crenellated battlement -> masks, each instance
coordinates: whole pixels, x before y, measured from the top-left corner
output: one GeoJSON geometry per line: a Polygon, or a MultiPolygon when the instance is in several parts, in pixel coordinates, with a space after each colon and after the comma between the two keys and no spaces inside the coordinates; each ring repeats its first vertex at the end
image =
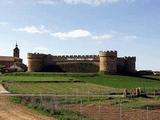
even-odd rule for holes
{"type": "Polygon", "coordinates": [[[118,57],[118,59],[125,60],[131,60],[136,61],[136,57],[134,56],[127,56],[123,57],[118,57]]]}
{"type": "Polygon", "coordinates": [[[33,53],[28,53],[28,59],[52,59],[54,61],[59,61],[74,60],[98,60],[99,58],[99,56],[97,55],[61,55],[55,56],[48,54],[50,55],[45,54],[33,53]]]}
{"type": "Polygon", "coordinates": [[[136,57],[134,56],[125,56],[124,59],[127,60],[132,61],[136,61],[136,57]]]}
{"type": "Polygon", "coordinates": [[[100,51],[99,54],[100,57],[117,57],[117,51],[100,51]]]}
{"type": "Polygon", "coordinates": [[[41,59],[45,57],[46,55],[45,54],[35,53],[28,53],[27,55],[29,60],[30,59],[41,59]]]}
{"type": "Polygon", "coordinates": [[[90,59],[91,61],[91,59],[95,60],[99,59],[98,55],[68,55],[64,56],[53,56],[51,57],[55,60],[73,60],[71,59],[76,60],[86,60],[90,59]]]}
{"type": "MultiPolygon", "coordinates": [[[[117,57],[117,51],[100,51],[98,55],[54,55],[48,54],[32,53],[28,53],[28,70],[31,71],[43,71],[43,68],[48,67],[49,67],[48,65],[54,66],[58,66],[52,69],[62,70],[66,69],[67,64],[69,67],[67,68],[68,70],[73,67],[73,68],[77,66],[75,65],[81,64],[85,64],[89,65],[91,67],[90,71],[92,71],[95,64],[98,68],[99,66],[99,71],[104,73],[115,74],[121,70],[129,73],[131,72],[135,72],[135,67],[136,57],[132,56],[124,57],[117,57]],[[92,64],[92,68],[90,65],[92,64]]],[[[77,67],[76,69],[81,69],[81,67],[77,67]]],[[[82,67],[83,69],[85,68],[83,67],[82,67]]]]}
{"type": "Polygon", "coordinates": [[[130,62],[128,61],[132,62],[130,61],[135,62],[136,61],[136,57],[134,56],[126,56],[120,59],[125,59],[123,60],[130,62]]]}

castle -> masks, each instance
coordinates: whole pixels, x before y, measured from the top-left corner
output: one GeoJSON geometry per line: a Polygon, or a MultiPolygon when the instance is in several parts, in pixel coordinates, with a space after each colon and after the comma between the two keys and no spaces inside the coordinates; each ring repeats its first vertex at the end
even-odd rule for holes
{"type": "Polygon", "coordinates": [[[7,73],[9,71],[14,71],[12,70],[17,71],[26,71],[27,69],[27,67],[24,63],[23,65],[23,61],[20,57],[20,48],[19,50],[17,43],[15,47],[13,50],[13,56],[0,56],[0,65],[3,66],[3,67],[7,73]]]}
{"type": "Polygon", "coordinates": [[[136,72],[136,57],[118,57],[117,55],[117,51],[100,51],[98,55],[78,55],[62,56],[58,56],[35,53],[28,53],[28,71],[31,72],[74,72],[85,72],[92,73],[101,72],[107,74],[132,74],[136,72]]]}

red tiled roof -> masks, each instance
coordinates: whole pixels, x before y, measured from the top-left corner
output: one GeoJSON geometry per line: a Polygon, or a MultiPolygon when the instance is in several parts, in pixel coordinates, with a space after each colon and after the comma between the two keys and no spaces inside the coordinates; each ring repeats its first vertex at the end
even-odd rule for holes
{"type": "MultiPolygon", "coordinates": [[[[17,58],[10,56],[0,56],[0,61],[8,61],[12,62],[13,61],[16,59],[17,59],[17,58]]],[[[20,59],[19,57],[18,59],[20,59]]]]}

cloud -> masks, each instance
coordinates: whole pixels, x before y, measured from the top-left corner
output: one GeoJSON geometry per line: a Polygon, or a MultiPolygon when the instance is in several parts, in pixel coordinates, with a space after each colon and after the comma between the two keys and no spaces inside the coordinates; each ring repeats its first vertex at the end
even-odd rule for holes
{"type": "Polygon", "coordinates": [[[115,32],[110,32],[102,34],[97,35],[96,33],[93,33],[87,30],[81,29],[76,29],[78,30],[74,30],[66,32],[60,32],[50,33],[50,35],[61,40],[70,40],[83,39],[87,39],[96,40],[102,43],[102,42],[108,40],[106,41],[111,40],[134,40],[138,38],[136,37],[138,36],[125,33],[115,32]]]}
{"type": "Polygon", "coordinates": [[[79,30],[74,30],[67,32],[63,32],[51,33],[51,35],[60,39],[66,40],[67,39],[72,39],[83,38],[91,36],[91,33],[90,32],[86,30],[78,29],[79,30]]]}
{"type": "Polygon", "coordinates": [[[135,35],[128,35],[124,36],[124,39],[127,40],[132,40],[137,39],[137,36],[135,35]]]}
{"type": "Polygon", "coordinates": [[[36,2],[40,4],[51,5],[57,3],[64,3],[72,5],[82,4],[93,5],[98,6],[99,5],[108,4],[122,2],[133,2],[136,0],[35,0],[38,1],[36,2]]]}
{"type": "Polygon", "coordinates": [[[6,22],[0,22],[0,25],[8,25],[10,23],[6,22]]]}
{"type": "Polygon", "coordinates": [[[56,3],[56,1],[54,0],[37,0],[37,3],[47,5],[51,5],[56,3]]]}
{"type": "Polygon", "coordinates": [[[116,32],[114,31],[106,33],[101,34],[93,33],[90,31],[83,29],[77,29],[64,32],[53,32],[47,29],[46,29],[44,25],[39,26],[41,27],[32,26],[28,26],[21,28],[15,28],[11,30],[16,31],[31,33],[32,34],[46,34],[56,38],[60,40],[71,40],[82,39],[95,40],[100,42],[101,44],[103,41],[114,40],[124,40],[129,41],[137,39],[137,36],[135,35],[130,34],[126,33],[116,32]]]}
{"type": "Polygon", "coordinates": [[[97,40],[109,40],[113,38],[113,35],[109,34],[102,34],[104,35],[92,36],[92,39],[97,40]]]}
{"type": "Polygon", "coordinates": [[[13,31],[28,32],[26,33],[40,34],[49,33],[49,30],[45,29],[45,26],[41,25],[40,27],[32,26],[27,26],[23,28],[14,28],[13,31]]]}
{"type": "Polygon", "coordinates": [[[65,3],[70,4],[75,4],[73,5],[78,4],[83,4],[94,5],[98,5],[103,4],[108,0],[64,0],[65,3]]]}
{"type": "Polygon", "coordinates": [[[33,52],[37,52],[38,51],[40,53],[48,53],[49,51],[49,49],[45,47],[36,47],[31,51],[33,52]]]}

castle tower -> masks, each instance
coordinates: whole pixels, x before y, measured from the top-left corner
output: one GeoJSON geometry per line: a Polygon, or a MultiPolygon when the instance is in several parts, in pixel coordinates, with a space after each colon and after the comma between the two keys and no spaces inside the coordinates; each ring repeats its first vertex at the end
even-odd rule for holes
{"type": "Polygon", "coordinates": [[[40,72],[41,71],[43,66],[44,66],[44,59],[45,55],[36,53],[35,54],[29,53],[28,54],[28,72],[40,72]]]}
{"type": "Polygon", "coordinates": [[[100,51],[99,53],[99,57],[100,61],[99,63],[100,65],[99,64],[100,72],[107,74],[116,74],[117,72],[117,51],[100,51]]]}
{"type": "Polygon", "coordinates": [[[130,73],[135,73],[136,71],[136,57],[125,57],[126,61],[126,67],[127,65],[126,69],[127,67],[127,72],[130,73]]]}
{"type": "Polygon", "coordinates": [[[13,51],[13,57],[15,57],[19,58],[20,51],[16,42],[16,46],[13,51]]]}

